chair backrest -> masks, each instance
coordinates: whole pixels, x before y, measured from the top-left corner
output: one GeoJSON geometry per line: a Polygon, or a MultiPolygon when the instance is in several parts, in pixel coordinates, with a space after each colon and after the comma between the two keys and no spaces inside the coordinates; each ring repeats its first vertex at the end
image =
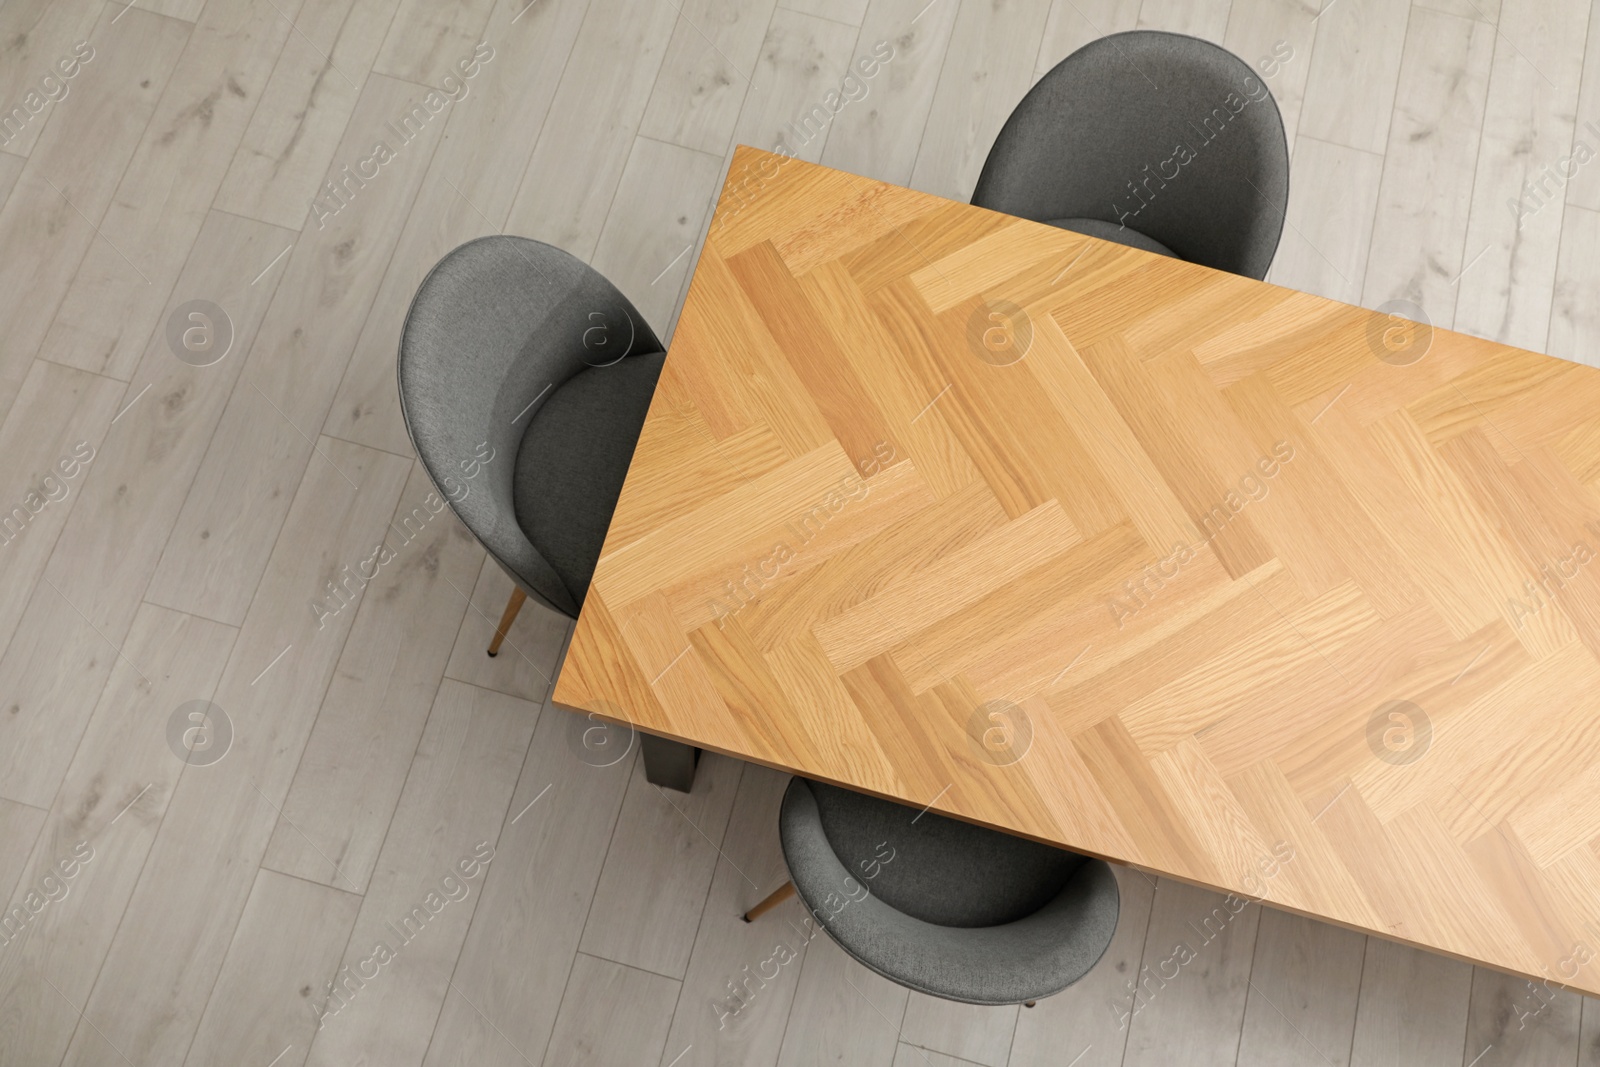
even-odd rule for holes
{"type": "Polygon", "coordinates": [[[554,609],[575,616],[578,606],[554,570],[517,525],[512,484],[520,442],[542,404],[571,377],[588,367],[604,366],[628,356],[664,351],[643,317],[603,275],[559,248],[524,238],[496,234],[468,242],[443,257],[419,286],[403,326],[398,357],[398,383],[403,416],[416,452],[436,487],[464,524],[524,588],[554,609]]]}
{"type": "Polygon", "coordinates": [[[1104,36],[1073,53],[1045,75],[1022,99],[997,136],[971,199],[975,205],[1041,222],[1086,217],[1129,227],[1163,244],[1184,260],[1259,279],[1265,277],[1280,236],[1287,204],[1289,156],[1281,115],[1264,81],[1241,59],[1218,46],[1191,36],[1155,31],[1135,31],[1104,36]]]}
{"type": "Polygon", "coordinates": [[[824,835],[843,867],[888,906],[927,923],[949,927],[986,927],[1012,922],[1032,914],[1055,898],[1086,857],[1014,836],[820,782],[794,778],[790,790],[807,789],[814,798],[824,835]]]}

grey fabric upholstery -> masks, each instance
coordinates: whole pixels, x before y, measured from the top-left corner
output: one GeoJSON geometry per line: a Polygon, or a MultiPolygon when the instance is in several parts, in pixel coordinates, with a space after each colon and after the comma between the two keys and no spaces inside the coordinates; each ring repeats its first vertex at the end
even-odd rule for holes
{"type": "MultiPolygon", "coordinates": [[[[662,352],[662,346],[636,309],[601,274],[560,249],[525,238],[497,235],[470,241],[447,254],[421,283],[407,316],[399,347],[398,380],[402,412],[417,454],[443,498],[502,567],[528,594],[568,616],[576,616],[601,545],[597,539],[584,548],[571,539],[547,538],[554,561],[522,527],[525,520],[541,531],[562,520],[561,508],[578,509],[579,524],[592,540],[600,513],[608,520],[615,503],[615,475],[621,450],[630,455],[642,421],[639,397],[660,370],[660,356],[635,368],[632,361],[662,352]],[[584,440],[565,442],[551,460],[567,466],[551,501],[518,500],[518,473],[536,460],[522,445],[525,437],[567,383],[580,373],[602,375],[616,370],[615,404],[583,405],[590,390],[582,387],[560,405],[565,423],[584,440]],[[583,502],[583,484],[590,477],[594,492],[583,502]]],[[[523,485],[539,487],[539,480],[528,476],[523,485]]]]}
{"type": "Polygon", "coordinates": [[[971,199],[975,205],[1037,221],[1091,219],[1134,229],[1184,260],[1259,279],[1266,275],[1281,234],[1288,194],[1289,156],[1282,120],[1269,89],[1248,64],[1222,48],[1197,38],[1159,31],[1132,31],[1099,38],[1065,58],[1024,96],[996,138],[971,199]]]}
{"type": "Polygon", "coordinates": [[[786,862],[800,899],[825,931],[851,956],[885,978],[931,995],[974,1004],[1014,1004],[1055,994],[1088,972],[1107,949],[1117,924],[1120,894],[1108,864],[1017,838],[795,777],[787,788],[780,814],[780,834],[786,862]]]}
{"type": "Polygon", "coordinates": [[[825,835],[838,860],[850,871],[869,871],[880,842],[895,850],[895,860],[882,865],[871,885],[872,892],[889,906],[935,925],[963,927],[990,926],[1012,921],[1036,911],[1056,895],[1084,858],[1080,855],[822,783],[809,782],[825,835]]]}
{"type": "Polygon", "coordinates": [[[1169,257],[1177,258],[1173,252],[1158,242],[1129,226],[1121,226],[1098,219],[1088,218],[1048,219],[1050,225],[1169,257]]]}
{"type": "Polygon", "coordinates": [[[664,362],[663,353],[624,359],[611,366],[584,368],[545,399],[522,441],[515,465],[514,494],[517,523],[561,579],[575,602],[582,604],[664,362]]]}

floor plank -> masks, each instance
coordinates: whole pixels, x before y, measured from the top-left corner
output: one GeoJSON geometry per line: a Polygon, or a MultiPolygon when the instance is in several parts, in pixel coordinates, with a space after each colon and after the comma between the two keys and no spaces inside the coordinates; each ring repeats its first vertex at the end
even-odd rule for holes
{"type": "Polygon", "coordinates": [[[1102,36],[1132,30],[1137,27],[1142,0],[1052,0],[1036,64],[1038,73],[1046,72],[1080,47],[1102,36]]]}
{"type": "Polygon", "coordinates": [[[543,1062],[551,1067],[609,1063],[654,1063],[661,1055],[678,989],[677,981],[580,953],[575,961],[552,1037],[543,1062]],[[627,1005],[627,1011],[618,1013],[618,1005],[627,1005]]]}
{"type": "Polygon", "coordinates": [[[7,198],[21,174],[26,164],[26,158],[9,152],[0,152],[0,205],[7,198]]]}
{"type": "Polygon", "coordinates": [[[20,0],[0,6],[0,99],[9,110],[21,106],[25,117],[0,128],[0,146],[22,158],[29,156],[45,126],[77,87],[73,84],[85,65],[103,57],[90,40],[106,6],[99,0],[73,0],[63,3],[46,0],[20,0]],[[72,70],[72,76],[62,82],[66,90],[53,93],[40,92],[40,79],[47,74],[61,74],[72,70]],[[31,107],[25,98],[30,89],[39,93],[31,107]]]}
{"type": "Polygon", "coordinates": [[[971,1061],[961,1060],[943,1053],[923,1048],[903,1042],[898,1045],[892,1067],[967,1067],[971,1061]]]}
{"type": "Polygon", "coordinates": [[[164,329],[152,337],[81,488],[82,497],[56,543],[45,577],[112,641],[120,641],[142,599],[191,484],[206,455],[215,430],[281,276],[282,264],[262,274],[274,257],[289,247],[293,235],[279,228],[219,212],[209,213],[161,320],[186,322],[178,309],[203,292],[226,315],[233,337],[232,348],[212,365],[195,366],[177,357],[164,329]]]}
{"type": "Polygon", "coordinates": [[[592,0],[569,54],[565,71],[526,171],[527,177],[510,211],[506,230],[551,243],[585,260],[591,257],[611,206],[658,73],[677,14],[676,6],[648,0],[592,0]]]}
{"type": "Polygon", "coordinates": [[[1342,1067],[1348,1065],[1367,939],[1359,934],[1267,907],[1262,910],[1237,1063],[1241,1067],[1313,1067],[1318,1064],[1342,1067]]]}
{"type": "Polygon", "coordinates": [[[1242,899],[1224,896],[1161,878],[1155,894],[1143,956],[1136,979],[1138,989],[1123,1062],[1126,1067],[1149,1065],[1221,1065],[1235,1063],[1248,992],[1250,971],[1261,908],[1242,899]]]}
{"type": "Polygon", "coordinates": [[[1571,162],[1562,167],[1562,160],[1557,160],[1550,177],[1541,183],[1540,199],[1544,200],[1555,187],[1564,185],[1562,192],[1566,204],[1600,211],[1600,169],[1593,166],[1596,151],[1600,148],[1600,21],[1591,15],[1585,47],[1580,92],[1576,107],[1577,128],[1574,134],[1571,162]]]}
{"type": "Polygon", "coordinates": [[[483,1067],[535,1064],[550,1039],[610,839],[637,754],[636,741],[619,762],[599,767],[580,760],[581,740],[573,747],[574,724],[581,736],[582,719],[548,705],[540,716],[487,877],[424,1063],[432,1067],[444,1064],[483,1067]]]}
{"type": "Polygon", "coordinates": [[[445,676],[529,700],[541,701],[548,693],[571,629],[571,622],[560,614],[530,602],[525,604],[506,636],[499,655],[492,658],[485,653],[514,585],[492,558],[485,558],[473,587],[453,590],[458,599],[471,596],[445,670],[445,676]]]}
{"type": "Polygon", "coordinates": [[[127,381],[136,368],[207,215],[208,210],[242,138],[301,5],[297,0],[273,7],[277,0],[208,0],[200,16],[99,226],[101,238],[89,246],[39,352],[43,357],[127,381]]]}
{"type": "Polygon", "coordinates": [[[1593,366],[1600,366],[1600,316],[1590,296],[1600,282],[1600,256],[1596,253],[1600,240],[1600,212],[1567,204],[1563,213],[1563,231],[1549,327],[1547,349],[1549,354],[1593,366]]]}
{"type": "Polygon", "coordinates": [[[824,139],[806,133],[803,117],[815,106],[824,102],[826,93],[842,88],[846,73],[854,70],[858,80],[863,78],[852,52],[859,32],[856,27],[781,7],[775,9],[732,135],[732,142],[776,151],[782,148],[799,158],[818,163],[824,146],[824,139]]]}
{"type": "Polygon", "coordinates": [[[1225,33],[1220,43],[1254,67],[1257,75],[1270,89],[1284,121],[1287,143],[1295,144],[1309,76],[1317,27],[1316,4],[1309,0],[1233,0],[1225,33]]]}
{"type": "Polygon", "coordinates": [[[694,270],[694,244],[709,218],[722,175],[721,158],[641,136],[636,139],[618,188],[617,199],[597,242],[592,263],[624,293],[661,337],[670,336],[679,292],[694,270]]]}
{"type": "MultiPolygon", "coordinates": [[[[862,1067],[891,1067],[896,1057],[909,991],[873,973],[849,957],[824,934],[811,939],[802,962],[778,1062],[780,1067],[819,1067],[826,1064],[848,1063],[862,1067]]],[[[742,1012],[758,1011],[765,991],[745,981],[742,1012]]]]}
{"type": "Polygon", "coordinates": [[[327,434],[404,455],[413,451],[399,408],[395,369],[400,334],[409,305],[424,275],[450,250],[472,238],[501,230],[544,122],[587,7],[587,0],[572,3],[504,4],[494,9],[485,35],[495,54],[466,85],[467,95],[449,111],[443,139],[414,202],[323,428],[327,434]]]}
{"type": "MultiPolygon", "coordinates": [[[[310,435],[321,425],[398,236],[391,218],[408,209],[444,125],[433,120],[412,141],[394,146],[395,158],[326,219],[325,230],[310,223],[281,268],[284,274],[249,354],[241,377],[182,509],[146,596],[154,602],[235,624],[242,618],[280,529],[294,489],[308,465],[328,465],[310,435]]],[[[415,85],[375,75],[369,79],[336,160],[354,162],[372,153],[370,130],[405,112],[421,94],[415,85]]]]}
{"type": "Polygon", "coordinates": [[[1020,1006],[984,1006],[955,1003],[932,997],[920,992],[910,992],[901,1029],[902,1040],[917,1047],[935,1050],[989,1067],[1006,1067],[1020,1006]]]}
{"type": "Polygon", "coordinates": [[[9,459],[0,476],[0,498],[8,509],[0,518],[0,641],[8,642],[26,606],[28,597],[46,566],[61,531],[78,502],[93,463],[102,454],[104,438],[123,398],[124,385],[111,379],[36,359],[23,382],[13,411],[0,426],[0,453],[9,459]]]}
{"type": "Polygon", "coordinates": [[[0,246],[16,251],[0,262],[0,321],[7,323],[7,343],[0,355],[0,411],[8,411],[83,257],[98,237],[96,230],[192,29],[188,24],[134,8],[127,11],[108,3],[90,36],[97,58],[82,65],[61,105],[55,105],[20,177],[0,212],[0,246]]]}
{"type": "Polygon", "coordinates": [[[0,692],[7,694],[0,722],[0,797],[47,807],[71,758],[108,676],[122,654],[121,645],[97,633],[84,611],[45,581],[36,585],[14,636],[0,660],[0,692]]]}
{"type": "Polygon", "coordinates": [[[393,557],[349,608],[332,599],[336,611],[354,611],[356,616],[262,864],[269,868],[346,890],[366,891],[441,682],[445,662],[466,605],[450,586],[466,587],[481,565],[482,549],[435,494],[419,465],[414,465],[383,541],[393,557]],[[354,751],[363,757],[352,765],[354,751]]]}
{"type": "Polygon", "coordinates": [[[1414,0],[1413,6],[1475,19],[1492,26],[1498,21],[1501,0],[1414,0]]]}
{"type": "Polygon", "coordinates": [[[338,968],[340,954],[351,933],[361,901],[357,895],[262,869],[250,894],[221,971],[184,1062],[196,1066],[222,1062],[276,1063],[277,1067],[302,1064],[318,1029],[318,1017],[308,1008],[319,1002],[327,977],[338,968]]]}
{"type": "Polygon", "coordinates": [[[1296,145],[1288,211],[1277,256],[1268,277],[1277,284],[1351,302],[1360,301],[1379,192],[1384,157],[1306,136],[1303,128],[1296,145]]]}
{"type": "Polygon", "coordinates": [[[910,183],[916,189],[968,202],[995,138],[1013,108],[1031,86],[1048,8],[1044,4],[961,4],[936,87],[910,183]]]}
{"type": "Polygon", "coordinates": [[[720,157],[725,150],[753,80],[753,74],[776,4],[771,0],[685,0],[674,27],[658,77],[639,128],[640,135],[720,157]]]}
{"type": "Polygon", "coordinates": [[[100,1061],[105,1040],[136,1060],[178,1062],[193,1038],[203,1008],[245,904],[311,724],[331,676],[349,623],[343,615],[328,623],[340,631],[315,641],[309,604],[322,590],[325,575],[381,538],[408,469],[408,461],[324,438],[320,446],[358,482],[353,490],[330,465],[312,469],[298,493],[267,569],[266,594],[253,604],[229,656],[213,699],[232,720],[233,743],[220,763],[190,768],[176,787],[145,866],[87,1004],[81,1006],[95,1026],[80,1026],[63,1062],[75,1066],[100,1061]]]}
{"type": "MultiPolygon", "coordinates": [[[[354,117],[363,86],[395,12],[392,0],[315,0],[296,18],[296,31],[285,42],[241,142],[230,162],[212,207],[298,231],[311,219],[307,205],[321,191],[331,165],[356,161],[336,153],[354,117]]],[[[386,110],[382,119],[398,117],[402,108],[386,110]]],[[[377,129],[380,120],[364,123],[368,130],[377,129]]]]}
{"type": "Polygon", "coordinates": [[[776,1064],[804,955],[817,934],[815,927],[803,925],[804,909],[794,897],[757,922],[743,923],[741,914],[788,878],[777,836],[778,808],[790,777],[755,764],[743,768],[729,823],[720,847],[716,871],[702,912],[663,1059],[663,1066],[682,1050],[689,1050],[675,1067],[772,1067],[776,1064]],[[753,969],[762,984],[743,987],[753,969]],[[775,966],[777,975],[760,976],[775,966]]]}
{"type": "Polygon", "coordinates": [[[1600,1062],[1600,1002],[1590,998],[1583,998],[1581,1037],[1577,1063],[1577,1067],[1596,1067],[1600,1062]]]}
{"type": "Polygon", "coordinates": [[[824,111],[815,121],[825,126],[825,146],[821,159],[825,165],[885,181],[909,185],[945,56],[961,4],[948,0],[870,0],[854,53],[877,60],[878,68],[864,95],[851,102],[848,97],[822,102],[824,111]]]}
{"type": "Polygon", "coordinates": [[[1229,18],[1230,0],[1144,0],[1140,10],[1138,27],[1142,29],[1156,29],[1182,33],[1221,43],[1224,36],[1229,18]]]}
{"type": "Polygon", "coordinates": [[[449,680],[440,687],[346,951],[328,999],[319,1005],[321,1023],[306,1062],[310,1065],[346,1064],[366,1057],[392,1065],[422,1064],[481,891],[483,878],[496,856],[494,847],[540,712],[535,705],[449,680]]]}
{"type": "Polygon", "coordinates": [[[582,952],[679,980],[685,976],[743,766],[740,762],[709,753],[701,756],[692,791],[684,796],[646,783],[642,763],[636,763],[578,949],[582,952]]]}
{"type": "MultiPolygon", "coordinates": [[[[6,900],[12,900],[15,889],[22,884],[28,860],[48,813],[38,808],[8,800],[0,800],[0,883],[6,900]]],[[[7,948],[15,936],[7,927],[4,933],[7,948]]]]}
{"type": "Polygon", "coordinates": [[[1464,237],[1495,40],[1493,27],[1478,21],[1417,8],[1412,14],[1399,74],[1399,84],[1378,197],[1377,212],[1363,289],[1363,303],[1372,308],[1393,300],[1406,300],[1422,308],[1435,326],[1449,329],[1455,314],[1455,284],[1464,264],[1464,237]],[[1437,189],[1437,198],[1422,202],[1415,194],[1421,186],[1437,189]]]}
{"type": "Polygon", "coordinates": [[[1519,0],[1506,0],[1501,9],[1466,236],[1464,272],[1458,285],[1455,329],[1536,350],[1545,347],[1562,223],[1559,203],[1522,217],[1511,209],[1547,166],[1570,154],[1589,12],[1587,5],[1519,0]]]}
{"type": "Polygon", "coordinates": [[[372,69],[388,76],[450,91],[450,86],[442,83],[445,77],[453,75],[459,80],[465,70],[456,66],[459,60],[471,66],[472,60],[494,50],[484,31],[496,0],[451,0],[447,3],[429,2],[425,0],[399,0],[385,38],[372,69]]]}
{"type": "Polygon", "coordinates": [[[1351,1067],[1375,1067],[1402,1064],[1430,1067],[1437,1064],[1461,1067],[1472,973],[1471,966],[1369,936],[1350,1058],[1351,1067]]]}
{"type": "Polygon", "coordinates": [[[1377,0],[1345,0],[1337,5],[1322,5],[1298,129],[1300,135],[1371,153],[1382,153],[1386,145],[1410,6],[1377,0]]]}
{"type": "Polygon", "coordinates": [[[55,798],[24,877],[25,885],[37,882],[64,863],[81,858],[61,900],[44,910],[25,939],[0,951],[0,1042],[19,1063],[59,1063],[78,1024],[78,1011],[88,999],[185,765],[168,740],[167,723],[187,702],[211,698],[236,634],[233,628],[147,605],[134,620],[124,651],[95,707],[55,798]]]}
{"type": "Polygon", "coordinates": [[[868,0],[784,0],[781,7],[800,13],[816,16],[859,28],[868,4],[868,0]]]}
{"type": "Polygon", "coordinates": [[[1475,1063],[1482,1067],[1498,1067],[1515,1064],[1525,1067],[1570,1067],[1577,1061],[1583,998],[1547,982],[1536,982],[1474,967],[1462,1067],[1475,1063]]]}

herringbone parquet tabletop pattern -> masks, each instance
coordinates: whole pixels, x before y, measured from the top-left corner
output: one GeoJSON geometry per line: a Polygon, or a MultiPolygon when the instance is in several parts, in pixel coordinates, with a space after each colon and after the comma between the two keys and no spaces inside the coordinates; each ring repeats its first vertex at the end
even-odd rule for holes
{"type": "Polygon", "coordinates": [[[1499,967],[1600,992],[1591,921],[1600,903],[1600,566],[1600,371],[1111,244],[752,149],[735,156],[555,699],[716,750],[874,792],[1499,967]]]}

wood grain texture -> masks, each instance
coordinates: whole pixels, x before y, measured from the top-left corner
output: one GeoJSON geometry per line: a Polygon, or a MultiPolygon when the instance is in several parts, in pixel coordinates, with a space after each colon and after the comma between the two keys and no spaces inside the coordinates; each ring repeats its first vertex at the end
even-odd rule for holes
{"type": "MultiPolygon", "coordinates": [[[[186,765],[169,749],[164,730],[152,729],[188,700],[210,698],[236,633],[229,627],[145,605],[133,621],[125,646],[126,661],[119,658],[61,783],[21,882],[30,889],[61,868],[61,859],[93,852],[73,877],[68,895],[42,912],[0,957],[0,1042],[17,1062],[59,1063],[79,1022],[76,1009],[86,1002],[138,880],[170,800],[186,765]]],[[[7,847],[21,838],[14,816],[5,823],[7,847]]]]}
{"type": "Polygon", "coordinates": [[[1402,1063],[1428,1067],[1460,1067],[1481,1052],[1481,1048],[1463,1054],[1472,974],[1465,965],[1369,938],[1350,1058],[1351,1067],[1369,1067],[1402,1063]]]}
{"type": "MultiPolygon", "coordinates": [[[[1592,936],[1578,918],[1600,900],[1572,865],[1595,837],[1588,793],[1600,774],[1600,732],[1592,728],[1600,628],[1600,510],[1585,427],[1600,378],[1583,368],[1062,232],[742,147],[733,164],[554,699],[714,750],[843,784],[1524,975],[1542,975],[1592,936]],[[675,462],[687,418],[734,469],[716,480],[675,462]],[[738,462],[752,432],[779,451],[755,468],[738,462]]],[[[1569,985],[1600,990],[1600,965],[1585,963],[1569,985]]]]}
{"type": "Polygon", "coordinates": [[[415,465],[383,543],[394,555],[357,606],[343,609],[357,612],[333,680],[316,719],[263,863],[266,867],[345,890],[366,888],[386,837],[440,683],[447,657],[467,605],[450,587],[467,588],[481,564],[482,548],[448,511],[434,516],[428,502],[433,490],[419,464],[415,465]],[[350,752],[363,753],[358,766],[349,765],[350,752]]]}
{"type": "MultiPolygon", "coordinates": [[[[481,549],[435,523],[323,632],[307,603],[382,538],[409,540],[419,486],[393,380],[398,331],[421,276],[455,244],[490,231],[557,237],[619,283],[668,340],[735,144],[755,144],[955,197],[1032,74],[1097,37],[1136,26],[1203,33],[1254,66],[1277,100],[1294,151],[1293,208],[1272,279],[1316,296],[1164,278],[1172,300],[1235,324],[1201,342],[1128,306],[1094,322],[1095,342],[1037,318],[1030,363],[1044,400],[1083,435],[1049,439],[1068,475],[1100,468],[1105,486],[1049,496],[1099,552],[1208,537],[1190,517],[1228,489],[1229,440],[1183,443],[1189,421],[1222,418],[1249,440],[1288,406],[1358,477],[1325,503],[1295,462],[1126,626],[1129,645],[1077,644],[1054,664],[1008,659],[994,685],[1053,685],[1044,713],[1075,739],[1043,756],[1058,838],[1127,837],[1117,856],[1200,838],[1213,863],[1237,862],[1267,830],[1298,847],[1271,883],[1281,904],[1319,915],[1354,909],[1400,938],[1463,919],[1507,936],[1475,907],[1355,880],[1346,857],[1464,878],[1525,902],[1508,929],[1547,962],[1533,983],[1262,908],[1242,1020],[1234,983],[1194,996],[1171,984],[1140,1015],[1201,1036],[1170,1059],[1207,1059],[1238,1030],[1238,1064],[1573,1065],[1571,997],[1558,984],[1600,878],[1589,724],[1558,732],[1523,707],[1583,706],[1588,566],[1535,613],[1523,584],[1553,541],[1521,516],[1600,478],[1600,418],[1585,384],[1524,353],[1456,338],[1402,374],[1385,365],[1333,347],[1285,366],[1273,330],[1313,339],[1346,311],[1316,298],[1417,301],[1432,321],[1599,366],[1600,23],[1585,0],[995,0],[454,0],[9,0],[0,6],[0,321],[0,443],[10,507],[80,438],[96,459],[0,553],[0,876],[12,905],[85,838],[96,856],[0,955],[0,1063],[128,1063],[304,1063],[314,1020],[305,1003],[341,966],[354,901],[335,863],[387,912],[397,878],[438,876],[407,781],[438,774],[437,752],[414,753],[440,678],[541,702],[571,626],[528,606],[498,659],[483,651],[511,584],[481,549]],[[1161,718],[1113,727],[1114,707],[1171,708],[1222,672],[1240,631],[1271,611],[1275,649],[1322,648],[1328,677],[1296,672],[1197,737],[1183,734],[1148,760],[1165,796],[1100,788],[1161,718]],[[481,39],[496,55],[436,120],[438,152],[395,161],[323,232],[307,202],[481,39]],[[1424,761],[1390,768],[1337,716],[1405,681],[1456,702],[1424,761]],[[236,749],[218,767],[182,767],[162,728],[179,704],[213,696],[240,720],[236,749]],[[162,327],[175,307],[197,297],[220,304],[235,325],[231,355],[207,368],[174,359],[162,327]],[[401,458],[344,513],[351,487],[260,399],[262,389],[352,478],[364,445],[401,458]],[[171,570],[152,595],[194,610],[209,581],[244,630],[144,602],[154,573],[188,562],[198,577],[176,600],[171,570]],[[1391,529],[1427,530],[1404,545],[1410,583],[1368,591],[1391,529]],[[1193,380],[1190,349],[1219,396],[1145,410],[1141,394],[1193,380]],[[282,567],[255,581],[288,498],[318,521],[288,523],[282,567]],[[1110,378],[1117,330],[1150,365],[1110,378]],[[43,82],[82,41],[96,50],[77,75],[43,82]],[[1326,732],[1271,734],[1282,707],[1326,732]],[[187,498],[223,496],[225,527],[187,498]],[[1477,754],[1457,734],[1501,739],[1477,754]]],[[[635,759],[593,768],[568,745],[571,716],[545,704],[469,928],[447,911],[409,952],[458,956],[424,1063],[519,1067],[595,1057],[587,1044],[658,1067],[776,1067],[778,1062],[963,1067],[988,1031],[924,1025],[897,991],[803,929],[795,901],[749,925],[738,915],[786,878],[774,823],[787,774],[745,764],[697,924],[708,844],[676,813],[625,800],[635,759]],[[607,926],[638,927],[628,880],[652,872],[675,889],[662,945],[694,940],[664,1046],[658,1011],[622,1026],[605,990],[669,989],[657,982],[610,984],[578,942],[607,926]],[[630,856],[663,813],[701,842],[667,863],[681,836],[630,856]],[[762,988],[751,979],[782,942],[798,955],[762,988]]],[[[929,339],[914,372],[880,372],[885,336],[922,335],[912,272],[956,315],[968,281],[1047,293],[1065,263],[1010,280],[1014,220],[905,196],[809,227],[778,248],[805,296],[833,309],[813,342],[828,362],[796,372],[776,342],[741,348],[662,383],[669,416],[640,468],[652,487],[614,532],[631,541],[689,501],[711,501],[824,446],[866,406],[888,419],[903,468],[875,487],[918,514],[866,539],[845,509],[808,543],[803,580],[746,586],[740,617],[780,696],[832,730],[858,784],[900,796],[891,754],[943,771],[940,752],[903,743],[925,711],[901,689],[971,680],[935,653],[983,631],[962,617],[837,675],[811,626],[907,584],[1032,512],[1046,470],[1011,477],[981,427],[1008,403],[1030,420],[1042,398],[1010,390],[978,409],[950,404],[982,379],[945,372],[929,339]],[[796,398],[848,370],[826,406],[796,398]],[[897,717],[875,733],[855,702],[897,717]]],[[[1011,1065],[1119,1065],[1157,878],[1121,866],[1122,918],[1110,952],[1082,982],[1016,1015],[1011,1065]]],[[[707,607],[688,587],[612,620],[671,660],[685,647],[649,620],[707,607]]],[[[726,259],[766,241],[755,208],[719,220],[721,257],[701,261],[696,284],[738,287],[726,259]]],[[[327,1026],[350,1025],[374,995],[386,1032],[420,1034],[414,997],[375,986],[327,1026]]],[[[727,700],[687,654],[657,684],[716,709],[727,700]]],[[[1600,1012],[1585,998],[1576,1065],[1600,1067],[1600,1012]]],[[[1086,254],[1070,271],[1110,288],[1138,268],[1086,254]]],[[[1550,531],[1592,541],[1559,507],[1550,531]]],[[[982,611],[1029,602],[1024,581],[982,611]]]]}

